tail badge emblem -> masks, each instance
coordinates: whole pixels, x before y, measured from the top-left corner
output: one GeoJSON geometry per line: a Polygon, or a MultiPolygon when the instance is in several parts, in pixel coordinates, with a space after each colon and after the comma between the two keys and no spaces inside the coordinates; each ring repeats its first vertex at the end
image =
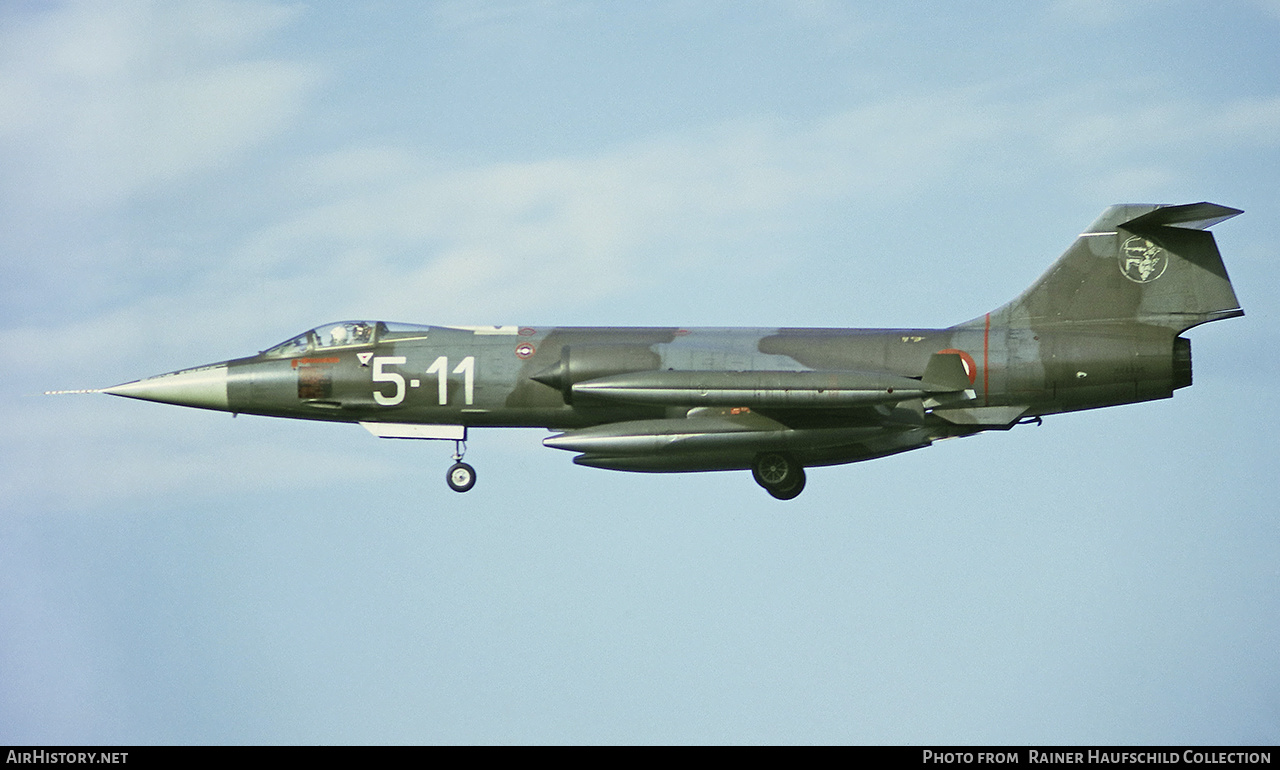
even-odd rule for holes
{"type": "Polygon", "coordinates": [[[1119,257],[1119,266],[1123,276],[1136,283],[1149,283],[1161,277],[1168,266],[1168,258],[1164,249],[1141,237],[1134,236],[1127,239],[1121,247],[1119,257]]]}

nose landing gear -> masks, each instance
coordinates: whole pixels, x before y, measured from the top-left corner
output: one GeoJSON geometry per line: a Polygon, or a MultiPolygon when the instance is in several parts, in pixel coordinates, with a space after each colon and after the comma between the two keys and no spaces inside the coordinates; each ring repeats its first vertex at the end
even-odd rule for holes
{"type": "Polygon", "coordinates": [[[449,487],[456,492],[462,493],[470,490],[476,484],[476,471],[472,466],[462,461],[465,450],[465,442],[458,439],[455,443],[455,451],[453,456],[454,464],[447,470],[446,481],[449,487]]]}

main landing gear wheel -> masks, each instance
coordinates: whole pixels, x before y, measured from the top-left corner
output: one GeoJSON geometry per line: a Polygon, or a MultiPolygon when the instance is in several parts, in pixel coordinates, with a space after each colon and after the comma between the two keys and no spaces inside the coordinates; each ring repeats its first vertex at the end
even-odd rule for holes
{"type": "Polygon", "coordinates": [[[782,453],[766,452],[756,456],[752,463],[752,471],[755,481],[774,497],[781,500],[790,500],[799,495],[804,488],[806,479],[803,467],[792,456],[782,453]]]}
{"type": "Polygon", "coordinates": [[[466,463],[462,462],[457,462],[448,469],[446,479],[448,486],[453,490],[460,493],[470,490],[476,484],[476,473],[473,467],[466,463]]]}

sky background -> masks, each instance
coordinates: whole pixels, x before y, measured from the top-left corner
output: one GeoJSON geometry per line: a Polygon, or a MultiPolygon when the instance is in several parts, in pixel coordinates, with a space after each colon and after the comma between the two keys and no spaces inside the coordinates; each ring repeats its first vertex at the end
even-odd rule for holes
{"type": "Polygon", "coordinates": [[[1280,173],[1280,2],[1167,0],[949,3],[765,2],[45,2],[6,0],[0,6],[0,363],[0,743],[1222,743],[1280,743],[1280,505],[1276,499],[1280,173]],[[445,488],[450,443],[377,441],[357,427],[228,415],[96,395],[43,397],[43,390],[99,387],[258,351],[328,320],[368,318],[432,324],[812,326],[948,326],[997,307],[1031,283],[1108,204],[1207,200],[1246,210],[1214,230],[1247,316],[1193,329],[1195,384],[1169,400],[1069,415],[863,464],[814,469],[798,500],[775,502],[744,473],[635,475],[577,467],[533,430],[473,431],[467,456],[480,480],[465,496],[445,488]]]}

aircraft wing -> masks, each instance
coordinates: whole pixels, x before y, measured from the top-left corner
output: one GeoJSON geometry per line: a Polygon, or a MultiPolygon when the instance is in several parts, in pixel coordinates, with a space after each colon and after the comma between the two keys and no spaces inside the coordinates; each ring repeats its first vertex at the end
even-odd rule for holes
{"type": "Polygon", "coordinates": [[[911,378],[885,372],[845,371],[685,371],[653,370],[611,375],[571,384],[574,403],[629,404],[685,409],[685,416],[612,423],[563,432],[543,441],[546,446],[580,453],[575,463],[621,470],[654,471],[726,470],[751,467],[751,459],[760,452],[788,452],[805,465],[821,465],[865,459],[921,447],[963,425],[975,430],[1012,425],[1026,408],[987,414],[974,405],[975,395],[959,354],[939,353],[932,356],[922,377],[911,378]]]}

